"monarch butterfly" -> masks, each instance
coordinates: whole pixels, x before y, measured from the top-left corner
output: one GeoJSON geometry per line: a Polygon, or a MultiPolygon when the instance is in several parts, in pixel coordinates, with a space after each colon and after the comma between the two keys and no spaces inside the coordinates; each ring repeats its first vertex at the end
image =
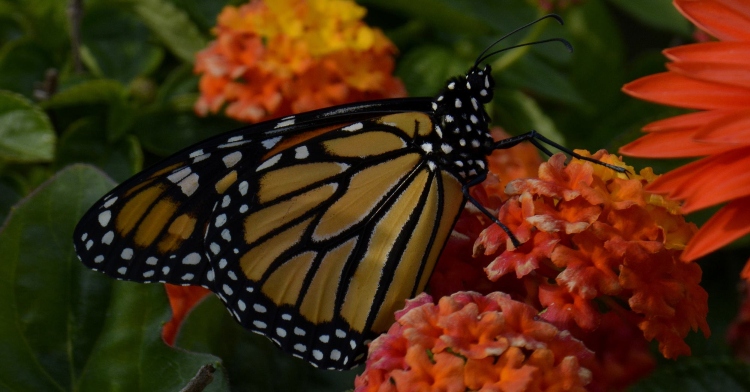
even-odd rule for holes
{"type": "Polygon", "coordinates": [[[489,117],[483,106],[492,100],[494,83],[489,66],[478,67],[489,55],[486,49],[466,75],[449,80],[436,98],[404,98],[343,105],[252,125],[201,142],[177,153],[119,185],[95,204],[83,217],[73,233],[76,253],[87,267],[124,280],[205,286],[217,295],[240,324],[271,339],[284,350],[322,368],[343,369],[360,364],[366,352],[366,342],[392,324],[394,311],[423,289],[467,198],[469,188],[483,181],[487,173],[486,156],[496,149],[508,148],[526,139],[548,152],[538,141],[561,147],[533,132],[494,143],[488,132],[489,117]]]}

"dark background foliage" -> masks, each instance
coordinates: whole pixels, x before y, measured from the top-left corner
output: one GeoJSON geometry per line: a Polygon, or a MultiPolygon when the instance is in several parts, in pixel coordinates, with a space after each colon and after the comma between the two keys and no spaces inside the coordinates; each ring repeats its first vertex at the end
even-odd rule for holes
{"type": "MultiPolygon", "coordinates": [[[[116,281],[83,268],[74,255],[70,238],[74,225],[85,210],[108,189],[166,155],[209,136],[240,125],[223,117],[198,118],[191,109],[197,94],[197,77],[192,73],[193,55],[211,40],[210,31],[222,6],[240,1],[197,0],[0,0],[0,221],[5,221],[0,232],[0,391],[179,390],[204,363],[217,365],[216,379],[207,390],[350,390],[355,372],[326,372],[278,352],[269,341],[240,329],[214,297],[205,301],[190,315],[174,349],[163,344],[159,336],[161,325],[170,318],[163,287],[116,281]]],[[[664,69],[660,49],[692,41],[692,26],[665,0],[587,0],[559,10],[567,24],[543,23],[508,40],[506,46],[524,40],[564,37],[576,48],[569,54],[562,45],[548,44],[506,52],[490,60],[499,84],[491,110],[494,122],[514,134],[535,129],[573,148],[614,150],[637,137],[642,124],[680,112],[628,98],[619,89],[626,82],[664,69]]],[[[397,71],[412,96],[433,95],[448,77],[464,72],[486,46],[508,31],[545,14],[534,0],[361,0],[368,9],[367,23],[382,28],[400,49],[397,71]]],[[[633,390],[738,390],[750,388],[749,367],[732,359],[724,334],[738,307],[737,275],[749,252],[745,242],[708,257],[704,262],[704,284],[710,295],[709,321],[714,335],[707,341],[696,334],[689,337],[694,357],[661,362],[656,373],[633,390]]],[[[637,167],[652,166],[661,173],[683,162],[626,160],[637,167]]],[[[690,217],[700,224],[710,212],[690,217]]]]}

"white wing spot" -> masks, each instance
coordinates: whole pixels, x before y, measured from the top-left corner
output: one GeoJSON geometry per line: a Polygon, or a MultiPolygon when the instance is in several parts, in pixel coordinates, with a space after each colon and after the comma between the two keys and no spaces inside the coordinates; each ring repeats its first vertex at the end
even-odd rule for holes
{"type": "Polygon", "coordinates": [[[222,201],[221,207],[224,208],[226,208],[231,202],[231,198],[229,195],[225,195],[222,201]]]}
{"type": "Polygon", "coordinates": [[[281,316],[283,320],[290,321],[292,318],[290,314],[282,314],[282,316],[281,316]]]}
{"type": "Polygon", "coordinates": [[[444,117],[446,122],[449,123],[453,122],[454,120],[454,119],[451,115],[447,115],[444,117]]]}
{"type": "Polygon", "coordinates": [[[189,154],[189,158],[194,158],[196,157],[204,154],[204,151],[201,149],[199,149],[189,154]]]}
{"type": "Polygon", "coordinates": [[[240,311],[245,311],[246,309],[246,305],[243,300],[241,300],[241,299],[237,301],[237,305],[240,311]]]}
{"type": "Polygon", "coordinates": [[[126,248],[122,250],[121,254],[121,258],[127,260],[128,260],[132,259],[133,253],[133,249],[131,248],[126,248]]]}
{"type": "Polygon", "coordinates": [[[219,267],[220,269],[224,269],[227,265],[228,263],[226,259],[222,258],[219,263],[219,267]]]}
{"type": "Polygon", "coordinates": [[[291,119],[282,121],[277,124],[274,128],[278,128],[285,127],[289,126],[294,125],[296,119],[292,118],[291,119]]]}
{"type": "Polygon", "coordinates": [[[313,350],[312,352],[315,359],[317,360],[321,360],[323,357],[323,353],[321,351],[317,350],[313,350]]]}
{"type": "Polygon", "coordinates": [[[268,310],[265,307],[259,304],[254,304],[253,307],[254,310],[259,313],[264,313],[268,310]]]}
{"type": "Polygon", "coordinates": [[[106,210],[102,212],[101,212],[98,217],[99,224],[103,227],[104,227],[108,224],[110,220],[112,215],[110,210],[106,210]]]}
{"type": "Polygon", "coordinates": [[[428,161],[427,163],[431,171],[435,171],[437,167],[435,163],[431,161],[428,161]]]}
{"type": "Polygon", "coordinates": [[[455,87],[455,82],[452,82],[448,84],[447,87],[449,90],[453,90],[455,87]]]}
{"type": "Polygon", "coordinates": [[[211,154],[209,153],[207,153],[194,158],[192,162],[195,163],[201,162],[201,161],[205,160],[211,156],[211,154]]]}
{"type": "Polygon", "coordinates": [[[256,172],[258,172],[274,165],[280,160],[281,156],[281,154],[277,154],[272,157],[263,162],[263,163],[256,168],[256,172]]]}
{"type": "Polygon", "coordinates": [[[104,207],[107,208],[111,207],[118,199],[118,197],[113,197],[105,202],[104,207]]]}
{"type": "Polygon", "coordinates": [[[462,104],[459,98],[456,98],[455,103],[455,108],[461,108],[462,106],[462,104]]]}
{"type": "Polygon", "coordinates": [[[309,152],[306,146],[300,146],[295,149],[295,158],[298,159],[303,159],[308,157],[309,156],[309,152]]]}
{"type": "Polygon", "coordinates": [[[480,146],[480,142],[476,139],[471,141],[471,145],[475,148],[478,148],[480,146]]]}
{"type": "Polygon", "coordinates": [[[95,257],[94,262],[96,263],[100,263],[104,260],[104,256],[103,255],[99,255],[95,257]]]}
{"type": "Polygon", "coordinates": [[[212,242],[209,246],[210,251],[215,255],[217,255],[221,250],[221,248],[218,243],[212,242]]]}
{"type": "Polygon", "coordinates": [[[198,265],[201,260],[201,255],[196,252],[192,252],[184,257],[181,262],[186,265],[198,265]]]}
{"type": "Polygon", "coordinates": [[[306,346],[298,343],[293,346],[294,349],[300,352],[306,352],[306,346]]]}
{"type": "Polygon", "coordinates": [[[88,233],[84,233],[81,237],[81,241],[85,241],[88,237],[88,233]]]}
{"type": "Polygon", "coordinates": [[[102,238],[102,243],[107,245],[111,244],[114,238],[114,232],[112,231],[110,231],[106,233],[105,234],[102,238]]]}
{"type": "Polygon", "coordinates": [[[282,137],[280,136],[278,137],[276,137],[269,139],[263,141],[262,144],[265,148],[270,150],[272,148],[280,141],[282,137]]]}
{"type": "Polygon", "coordinates": [[[245,213],[249,209],[247,205],[243,204],[244,205],[240,206],[239,211],[241,213],[245,213]]]}
{"type": "Polygon", "coordinates": [[[222,159],[224,163],[227,168],[230,168],[237,164],[241,159],[242,157],[242,153],[238,151],[229,154],[223,157],[222,159]]]}
{"type": "Polygon", "coordinates": [[[227,142],[235,142],[243,140],[243,136],[235,136],[228,139],[227,142]]]}
{"type": "Polygon", "coordinates": [[[156,257],[150,256],[152,257],[147,258],[145,262],[149,265],[155,265],[158,263],[158,259],[156,257]]]}
{"type": "Polygon", "coordinates": [[[346,336],[346,332],[340,329],[336,329],[335,331],[335,335],[339,338],[345,338],[346,336]]]}
{"type": "Polygon", "coordinates": [[[207,273],[207,277],[206,275],[208,281],[214,281],[215,277],[215,274],[213,270],[209,270],[207,273]]]}
{"type": "Polygon", "coordinates": [[[358,122],[342,128],[343,132],[344,131],[352,132],[357,131],[363,128],[363,123],[359,122],[358,122]]]}
{"type": "Polygon", "coordinates": [[[330,359],[337,361],[339,360],[341,356],[341,352],[339,350],[335,350],[335,349],[331,351],[330,355],[330,359]]]}
{"type": "Polygon", "coordinates": [[[295,327],[294,330],[294,334],[300,336],[305,336],[306,334],[306,332],[302,329],[298,327],[295,327]]]}
{"type": "Polygon", "coordinates": [[[253,325],[258,328],[261,329],[265,329],[267,326],[268,325],[264,322],[258,320],[254,320],[256,321],[253,321],[253,325]]]}
{"type": "Polygon", "coordinates": [[[328,343],[330,339],[329,335],[321,335],[320,337],[319,335],[319,340],[323,343],[328,343]]]}
{"type": "Polygon", "coordinates": [[[350,346],[353,351],[355,349],[357,345],[355,341],[356,340],[350,340],[350,346]]]}
{"type": "Polygon", "coordinates": [[[186,273],[180,278],[183,280],[193,280],[194,276],[194,274],[190,273],[186,273]]]}
{"type": "Polygon", "coordinates": [[[453,149],[450,145],[446,144],[442,144],[441,146],[441,150],[446,154],[449,154],[453,149]]]}
{"type": "Polygon", "coordinates": [[[227,221],[227,217],[226,214],[221,214],[216,218],[215,223],[215,227],[219,227],[223,226],[226,222],[227,221]]]}
{"type": "Polygon", "coordinates": [[[166,266],[162,268],[162,273],[163,275],[167,275],[170,271],[170,267],[166,266]]]}
{"type": "Polygon", "coordinates": [[[471,101],[475,111],[478,110],[478,101],[474,98],[472,96],[471,101]]]}
{"type": "Polygon", "coordinates": [[[283,328],[277,327],[276,329],[276,333],[278,336],[283,338],[286,337],[287,333],[283,328]]]}
{"type": "Polygon", "coordinates": [[[232,291],[231,287],[226,284],[225,283],[222,287],[222,290],[228,295],[232,295],[233,293],[233,289],[232,291]]]}
{"type": "Polygon", "coordinates": [[[144,278],[149,278],[153,276],[154,276],[155,272],[152,270],[150,270],[143,273],[143,275],[144,278]]]}
{"type": "Polygon", "coordinates": [[[192,171],[190,167],[185,167],[167,176],[167,179],[173,183],[176,183],[188,176],[192,171]]]}
{"type": "Polygon", "coordinates": [[[183,179],[177,184],[181,189],[183,193],[187,196],[191,196],[198,188],[198,183],[199,177],[197,173],[193,173],[183,179]]]}
{"type": "Polygon", "coordinates": [[[248,190],[249,185],[247,181],[242,181],[239,185],[238,187],[239,191],[242,196],[245,196],[248,190]]]}
{"type": "Polygon", "coordinates": [[[432,153],[433,149],[432,144],[430,143],[425,143],[421,145],[421,149],[427,153],[432,153]]]}
{"type": "Polygon", "coordinates": [[[229,278],[236,281],[238,279],[236,274],[232,271],[227,271],[229,272],[227,274],[229,278]]]}
{"type": "Polygon", "coordinates": [[[478,118],[474,115],[472,114],[470,117],[470,121],[474,124],[476,124],[478,122],[478,118]]]}
{"type": "Polygon", "coordinates": [[[90,249],[93,245],[93,240],[88,240],[90,241],[87,241],[86,245],[86,249],[89,250],[90,250],[90,249]]]}
{"type": "Polygon", "coordinates": [[[221,236],[225,241],[230,242],[231,240],[231,234],[229,230],[228,229],[224,229],[221,234],[221,236]]]}
{"type": "Polygon", "coordinates": [[[122,267],[118,268],[117,272],[123,275],[126,274],[127,270],[127,268],[125,267],[122,267]]]}

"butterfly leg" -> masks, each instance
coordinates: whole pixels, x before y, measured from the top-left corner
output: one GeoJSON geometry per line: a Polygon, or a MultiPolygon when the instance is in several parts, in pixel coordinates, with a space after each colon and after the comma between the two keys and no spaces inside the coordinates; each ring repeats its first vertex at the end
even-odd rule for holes
{"type": "Polygon", "coordinates": [[[515,248],[521,247],[521,244],[508,227],[501,222],[477,200],[470,195],[470,188],[483,182],[486,178],[486,172],[467,183],[462,187],[462,191],[467,200],[470,202],[504,231],[509,237],[515,248]]]}
{"type": "Polygon", "coordinates": [[[590,157],[582,156],[567,148],[547,138],[536,131],[532,130],[530,132],[520,135],[504,139],[497,142],[493,145],[493,149],[508,149],[524,141],[528,141],[548,156],[552,156],[552,154],[542,143],[549,145],[575,158],[591,162],[608,168],[620,173],[628,173],[628,169],[606,163],[590,157]]]}

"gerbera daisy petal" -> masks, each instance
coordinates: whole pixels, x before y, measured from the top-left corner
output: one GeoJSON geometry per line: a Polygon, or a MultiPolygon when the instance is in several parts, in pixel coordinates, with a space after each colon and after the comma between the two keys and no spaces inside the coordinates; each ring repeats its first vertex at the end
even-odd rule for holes
{"type": "Polygon", "coordinates": [[[750,57],[750,42],[705,42],[674,47],[666,49],[662,52],[667,58],[677,63],[686,62],[701,62],[709,60],[713,63],[746,65],[746,59],[750,57]]]}
{"type": "Polygon", "coordinates": [[[714,251],[749,233],[750,233],[750,227],[744,219],[738,218],[750,216],[750,196],[734,200],[723,207],[707,221],[694,237],[681,256],[682,259],[688,261],[694,260],[714,251]]]}
{"type": "Polygon", "coordinates": [[[733,148],[744,146],[750,144],[750,110],[744,110],[740,111],[735,111],[707,124],[694,134],[696,142],[705,144],[708,143],[717,144],[733,148]]]}
{"type": "Polygon", "coordinates": [[[745,170],[750,164],[750,147],[732,150],[705,158],[672,171],[656,179],[647,189],[657,193],[665,193],[673,198],[684,199],[685,203],[682,207],[683,212],[688,213],[740,197],[750,195],[750,171],[745,170]],[[710,192],[705,191],[710,188],[710,192]]]}
{"type": "Polygon", "coordinates": [[[750,40],[750,3],[743,0],[717,0],[713,1],[681,0],[675,0],[675,5],[682,14],[703,30],[717,38],[724,41],[750,40]]]}
{"type": "Polygon", "coordinates": [[[711,60],[706,61],[673,63],[667,64],[667,69],[673,72],[699,80],[709,82],[721,83],[729,85],[733,85],[747,88],[750,87],[750,69],[744,64],[728,64],[718,63],[711,60]]]}
{"type": "Polygon", "coordinates": [[[732,86],[697,80],[670,72],[666,72],[647,76],[627,84],[623,87],[623,91],[634,97],[653,102],[679,107],[695,109],[724,109],[728,108],[741,109],[750,106],[750,88],[732,86]]]}
{"type": "Polygon", "coordinates": [[[709,111],[695,112],[668,118],[650,123],[643,127],[643,131],[648,132],[677,131],[691,131],[695,130],[701,126],[721,118],[726,115],[735,112],[731,110],[713,110],[709,111]]]}
{"type": "Polygon", "coordinates": [[[696,157],[720,153],[733,148],[733,146],[719,145],[720,144],[711,145],[694,140],[693,136],[694,132],[688,131],[661,131],[650,133],[620,148],[621,153],[636,157],[669,158],[673,158],[696,157]],[[664,148],[667,144],[670,148],[664,148]]]}

